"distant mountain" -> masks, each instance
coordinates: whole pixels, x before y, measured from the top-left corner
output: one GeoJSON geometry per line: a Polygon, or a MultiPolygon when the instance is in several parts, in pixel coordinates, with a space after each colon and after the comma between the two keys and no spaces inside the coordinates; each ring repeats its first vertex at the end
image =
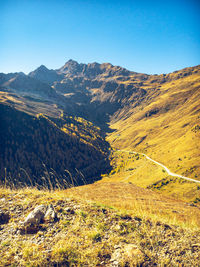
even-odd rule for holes
{"type": "Polygon", "coordinates": [[[80,64],[77,62],[71,59],[65,63],[64,66],[63,66],[59,69],[57,71],[58,73],[65,74],[69,74],[76,75],[82,72],[83,68],[83,66],[86,64],[80,64]]]}
{"type": "Polygon", "coordinates": [[[70,59],[70,60],[66,62],[64,66],[57,70],[58,73],[60,73],[64,74],[69,77],[70,76],[74,76],[74,75],[83,77],[91,79],[97,78],[97,76],[102,75],[109,77],[116,75],[116,76],[120,75],[129,76],[131,72],[119,66],[114,66],[110,63],[106,63],[100,64],[96,62],[92,63],[84,64],[83,63],[79,64],[79,63],[75,61],[70,59]]]}
{"type": "Polygon", "coordinates": [[[37,96],[54,97],[56,96],[55,90],[54,90],[47,84],[36,79],[30,77],[22,73],[13,73],[15,74],[10,74],[4,75],[6,74],[0,74],[0,87],[5,90],[13,90],[19,94],[23,93],[34,94],[39,95],[37,96]]]}
{"type": "Polygon", "coordinates": [[[53,82],[62,80],[63,76],[64,75],[60,75],[54,70],[50,70],[43,65],[42,65],[35,70],[29,73],[28,76],[36,79],[40,81],[48,84],[51,85],[53,84],[53,82]]]}

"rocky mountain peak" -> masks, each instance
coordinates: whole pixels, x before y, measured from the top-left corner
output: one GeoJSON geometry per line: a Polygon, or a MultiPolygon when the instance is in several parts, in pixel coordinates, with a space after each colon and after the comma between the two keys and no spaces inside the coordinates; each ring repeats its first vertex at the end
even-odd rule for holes
{"type": "Polygon", "coordinates": [[[28,74],[29,76],[33,77],[37,74],[44,73],[46,73],[50,71],[45,65],[42,65],[40,66],[33,71],[28,74]]]}
{"type": "Polygon", "coordinates": [[[49,71],[49,70],[45,65],[42,65],[36,69],[39,71],[49,71]]]}
{"type": "Polygon", "coordinates": [[[71,59],[67,61],[58,71],[60,73],[66,73],[64,74],[72,73],[72,74],[74,73],[75,74],[80,71],[81,71],[81,70],[80,66],[84,64],[79,64],[78,62],[71,59]]]}
{"type": "Polygon", "coordinates": [[[80,64],[78,62],[72,59],[69,59],[65,64],[65,65],[68,64],[80,64]]]}
{"type": "Polygon", "coordinates": [[[47,66],[42,65],[41,66],[37,68],[37,69],[33,71],[28,74],[29,77],[34,78],[40,81],[48,84],[51,85],[55,82],[53,81],[58,81],[62,79],[62,78],[56,71],[51,69],[51,70],[46,67],[47,66]]]}

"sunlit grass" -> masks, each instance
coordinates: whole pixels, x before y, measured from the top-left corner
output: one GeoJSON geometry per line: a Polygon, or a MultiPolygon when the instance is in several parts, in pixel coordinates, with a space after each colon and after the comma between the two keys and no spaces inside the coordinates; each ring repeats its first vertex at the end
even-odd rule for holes
{"type": "Polygon", "coordinates": [[[67,195],[75,198],[93,201],[102,204],[114,207],[121,210],[129,212],[147,219],[151,219],[156,221],[160,220],[169,223],[177,225],[181,225],[185,227],[198,228],[200,227],[199,219],[200,213],[198,208],[190,206],[188,204],[178,200],[172,199],[174,198],[165,197],[158,193],[154,193],[153,191],[137,187],[132,184],[127,183],[113,182],[107,182],[102,183],[96,183],[92,185],[83,186],[66,190],[67,195]]]}
{"type": "Polygon", "coordinates": [[[161,265],[169,263],[168,255],[173,258],[173,264],[190,262],[191,266],[195,266],[198,261],[198,252],[193,252],[191,245],[196,245],[199,237],[198,210],[194,207],[188,207],[183,203],[162,196],[148,190],[136,187],[130,184],[120,183],[96,183],[96,184],[63,190],[51,191],[26,188],[19,190],[12,190],[4,188],[0,188],[0,199],[5,198],[12,207],[19,206],[23,207],[23,213],[16,218],[14,208],[11,214],[11,219],[7,227],[17,228],[20,220],[27,216],[31,210],[38,205],[43,204],[53,204],[60,219],[52,225],[44,224],[42,229],[35,234],[23,235],[8,235],[0,244],[0,266],[53,266],[57,265],[70,266],[95,266],[101,264],[105,266],[110,264],[110,260],[117,247],[121,247],[123,251],[118,260],[122,267],[128,262],[136,265],[151,263],[161,265]],[[69,203],[74,203],[74,209],[78,204],[78,209],[70,218],[65,211],[69,203]],[[183,250],[191,252],[182,253],[183,250]],[[172,211],[181,212],[176,214],[172,211]]]}

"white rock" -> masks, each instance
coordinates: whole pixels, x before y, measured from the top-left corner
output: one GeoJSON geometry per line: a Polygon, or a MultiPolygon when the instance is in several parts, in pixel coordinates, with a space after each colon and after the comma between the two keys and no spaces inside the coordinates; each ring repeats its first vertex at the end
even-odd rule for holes
{"type": "Polygon", "coordinates": [[[39,206],[38,206],[30,213],[29,214],[26,218],[24,222],[24,225],[31,224],[39,224],[44,217],[46,212],[47,208],[45,205],[41,205],[39,206]]]}

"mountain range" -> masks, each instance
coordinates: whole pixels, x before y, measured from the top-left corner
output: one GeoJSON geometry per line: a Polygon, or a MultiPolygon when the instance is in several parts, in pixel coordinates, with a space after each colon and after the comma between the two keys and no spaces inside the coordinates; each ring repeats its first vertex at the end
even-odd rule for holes
{"type": "Polygon", "coordinates": [[[22,73],[0,73],[0,124],[0,143],[1,149],[0,170],[2,181],[15,184],[21,183],[42,186],[45,182],[44,176],[48,178],[53,186],[66,185],[72,184],[77,185],[91,183],[101,178],[101,174],[107,173],[113,168],[109,157],[111,148],[120,149],[127,149],[145,153],[168,166],[173,171],[199,180],[200,174],[199,155],[200,121],[200,66],[186,68],[169,74],[151,75],[133,72],[119,66],[114,66],[109,63],[98,63],[80,64],[73,60],[69,60],[59,69],[51,70],[43,65],[26,75],[22,73]]]}

